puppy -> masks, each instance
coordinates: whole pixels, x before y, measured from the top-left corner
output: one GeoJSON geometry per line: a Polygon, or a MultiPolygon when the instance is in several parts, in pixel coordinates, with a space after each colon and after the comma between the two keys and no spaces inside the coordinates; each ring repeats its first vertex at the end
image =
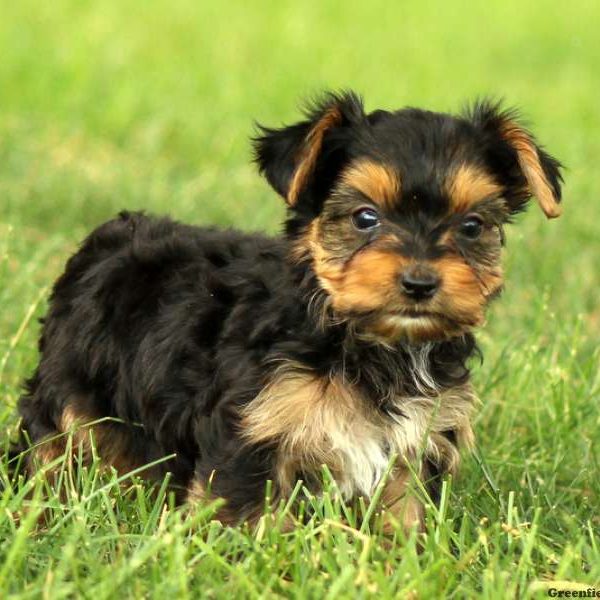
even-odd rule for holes
{"type": "Polygon", "coordinates": [[[503,228],[534,196],[548,218],[560,215],[561,164],[540,147],[514,114],[490,102],[477,103],[461,117],[415,109],[366,113],[359,97],[351,93],[328,94],[309,109],[303,121],[278,129],[261,128],[253,144],[259,170],[288,206],[283,236],[273,238],[185,225],[139,213],[123,213],[91,232],[54,286],[40,341],[40,361],[20,401],[23,437],[36,446],[26,454],[29,474],[65,453],[65,434],[70,432],[84,458],[95,448],[103,460],[123,474],[151,462],[145,476],[157,480],[170,471],[180,501],[219,497],[226,501],[217,517],[226,522],[254,521],[261,515],[267,479],[272,481],[274,499],[286,498],[300,479],[317,494],[322,486],[322,466],[328,467],[344,499],[370,498],[393,458],[397,457],[381,493],[381,507],[406,527],[423,524],[423,506],[407,489],[412,472],[418,475],[433,496],[442,475],[456,471],[460,448],[472,444],[470,417],[476,397],[469,382],[468,360],[478,351],[472,331],[483,322],[487,306],[501,291],[503,228]]]}

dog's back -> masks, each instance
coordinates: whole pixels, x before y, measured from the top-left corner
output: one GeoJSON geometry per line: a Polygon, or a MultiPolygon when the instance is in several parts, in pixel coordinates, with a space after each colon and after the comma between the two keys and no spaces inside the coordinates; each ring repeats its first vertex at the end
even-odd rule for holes
{"type": "Polygon", "coordinates": [[[197,430],[203,427],[219,402],[227,402],[227,389],[241,387],[250,395],[259,383],[247,346],[252,344],[252,331],[244,331],[244,326],[256,326],[265,313],[264,309],[285,277],[280,241],[233,231],[222,231],[186,226],[167,219],[158,219],[139,214],[124,213],[99,227],[83,243],[54,287],[40,342],[41,362],[27,384],[27,391],[20,401],[23,428],[30,441],[40,444],[28,462],[31,470],[36,462],[47,464],[65,451],[64,436],[73,428],[78,441],[90,442],[82,425],[94,423],[94,439],[103,458],[120,470],[128,470],[176,453],[177,460],[164,461],[152,474],[159,477],[168,469],[182,485],[189,479],[199,452],[197,430]]]}

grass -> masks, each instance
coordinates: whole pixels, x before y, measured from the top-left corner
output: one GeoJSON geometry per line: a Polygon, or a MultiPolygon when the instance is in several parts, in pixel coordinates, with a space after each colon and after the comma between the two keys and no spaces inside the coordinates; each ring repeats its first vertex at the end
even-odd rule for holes
{"type": "Polygon", "coordinates": [[[467,99],[487,93],[523,107],[543,142],[567,164],[564,218],[548,224],[535,207],[508,231],[507,292],[495,306],[480,338],[486,361],[473,369],[482,404],[476,420],[477,453],[466,457],[458,481],[447,481],[441,506],[428,506],[428,529],[419,555],[415,537],[388,539],[342,515],[345,509],[330,494],[310,500],[318,517],[291,533],[282,533],[275,518],[255,529],[225,528],[210,519],[212,506],[174,509],[161,491],[90,468],[65,468],[60,491],[46,490],[42,475],[16,490],[0,487],[0,596],[25,598],[202,597],[384,598],[389,597],[547,597],[547,588],[580,589],[600,584],[599,369],[600,309],[598,305],[600,247],[595,219],[600,209],[600,114],[597,109],[597,75],[600,71],[600,44],[596,35],[600,4],[590,1],[525,3],[516,0],[435,3],[361,1],[307,3],[234,1],[221,5],[191,1],[65,0],[43,3],[25,0],[3,4],[0,32],[0,418],[3,441],[14,429],[20,382],[36,365],[37,318],[43,314],[48,288],[84,233],[122,208],[167,212],[185,221],[276,231],[284,208],[250,166],[248,141],[254,118],[272,124],[294,119],[298,97],[329,87],[351,87],[365,93],[367,108],[415,105],[454,111],[467,99]]]}

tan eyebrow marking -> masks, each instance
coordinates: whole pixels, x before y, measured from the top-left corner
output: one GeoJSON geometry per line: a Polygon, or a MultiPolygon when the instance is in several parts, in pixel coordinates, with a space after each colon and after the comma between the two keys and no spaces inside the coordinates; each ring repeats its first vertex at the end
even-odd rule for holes
{"type": "Polygon", "coordinates": [[[497,195],[501,193],[503,189],[489,174],[479,167],[467,164],[462,164],[452,172],[445,181],[445,190],[450,199],[450,204],[453,211],[460,212],[468,210],[474,204],[488,197],[497,195]]]}
{"type": "Polygon", "coordinates": [[[375,203],[385,208],[391,208],[397,200],[399,196],[401,187],[397,173],[390,166],[367,159],[363,159],[355,162],[344,172],[341,179],[342,185],[354,188],[363,194],[375,203]]]}

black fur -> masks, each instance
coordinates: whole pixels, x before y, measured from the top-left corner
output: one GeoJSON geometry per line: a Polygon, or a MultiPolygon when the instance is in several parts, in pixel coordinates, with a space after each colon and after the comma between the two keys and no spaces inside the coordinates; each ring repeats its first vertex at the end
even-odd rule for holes
{"type": "Polygon", "coordinates": [[[330,189],[340,168],[348,159],[347,151],[349,142],[368,121],[364,111],[362,100],[352,92],[341,94],[328,93],[321,98],[307,105],[304,111],[306,119],[300,123],[278,129],[274,129],[258,125],[259,134],[254,140],[255,161],[259,169],[273,188],[283,197],[287,196],[290,180],[295,170],[298,157],[307,135],[313,126],[330,110],[334,108],[340,110],[340,124],[327,135],[320,157],[319,164],[310,185],[304,191],[303,198],[312,200],[309,204],[311,209],[317,208],[313,202],[323,199],[330,189]]]}
{"type": "MultiPolygon", "coordinates": [[[[506,197],[513,213],[525,210],[528,198],[520,192],[524,186],[523,177],[516,161],[514,149],[500,138],[499,130],[504,122],[511,121],[517,123],[522,120],[519,111],[515,109],[503,109],[501,103],[488,100],[482,100],[465,109],[465,117],[482,133],[481,144],[487,160],[493,171],[499,174],[502,181],[511,192],[506,197]]],[[[560,201],[562,197],[562,187],[563,180],[560,170],[563,166],[558,160],[547,153],[543,147],[539,145],[532,134],[527,132],[529,136],[535,143],[542,167],[556,198],[560,201]]]]}
{"type": "MultiPolygon", "coordinates": [[[[84,400],[84,411],[144,425],[132,431],[147,462],[177,452],[177,459],[164,463],[164,469],[173,472],[176,484],[184,487],[195,472],[205,481],[216,468],[221,476],[215,479],[213,492],[226,498],[234,511],[249,509],[263,493],[273,459],[267,448],[252,452],[241,444],[236,428],[238,409],[254,398],[265,383],[273,363],[284,358],[305,364],[319,373],[340,372],[344,368],[347,377],[358,382],[377,404],[397,391],[410,396],[419,393],[410,378],[406,353],[348,338],[344,324],[324,331],[318,323],[308,318],[307,303],[314,284],[312,276],[287,265],[285,240],[191,227],[137,213],[125,213],[98,228],[84,242],[54,287],[40,342],[41,361],[20,403],[23,428],[34,442],[55,433],[66,401],[74,396],[84,400]]],[[[435,378],[445,387],[464,382],[469,375],[465,363],[476,347],[471,336],[438,344],[433,357],[435,378]]]]}
{"type": "MultiPolygon", "coordinates": [[[[284,360],[302,364],[319,375],[344,374],[383,412],[397,410],[387,399],[419,394],[404,342],[389,346],[361,340],[348,321],[324,323],[313,307],[315,293],[323,295],[309,261],[290,260],[290,249],[311,219],[319,213],[343,166],[356,156],[385,157],[399,167],[406,199],[418,195],[423,200],[417,211],[431,220],[443,210],[444,201],[436,174],[445,172],[452,161],[486,162],[509,188],[517,177],[513,151],[493,138],[497,107],[481,103],[464,119],[413,109],[393,113],[382,111],[365,115],[360,99],[351,93],[340,96],[331,95],[310,110],[304,122],[279,130],[263,129],[255,144],[258,167],[279,194],[286,196],[299,152],[309,130],[332,105],[338,106],[343,120],[326,135],[316,168],[286,224],[286,235],[276,238],[188,226],[138,213],[123,213],[92,232],[69,262],[53,290],[40,342],[40,362],[20,402],[23,429],[34,443],[56,433],[64,407],[75,398],[85,414],[121,419],[134,441],[131,450],[144,462],[174,453],[178,456],[162,465],[162,472],[172,471],[176,485],[185,488],[194,477],[206,482],[216,468],[213,493],[226,499],[233,514],[248,514],[263,498],[265,482],[272,474],[274,455],[268,444],[251,448],[241,442],[238,428],[240,408],[247,405],[267,383],[275,365],[284,360]]],[[[471,332],[459,336],[434,343],[430,355],[432,376],[438,388],[444,390],[468,381],[468,361],[477,349],[471,332]]],[[[560,179],[557,161],[543,153],[544,168],[557,190],[560,179]]]]}

